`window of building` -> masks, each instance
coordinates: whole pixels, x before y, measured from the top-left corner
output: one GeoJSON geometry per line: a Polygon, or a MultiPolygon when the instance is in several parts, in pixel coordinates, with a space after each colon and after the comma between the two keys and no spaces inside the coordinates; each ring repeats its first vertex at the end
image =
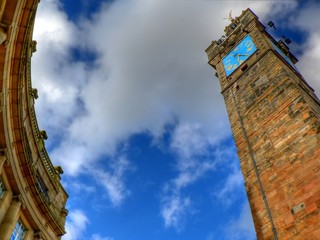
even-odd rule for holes
{"type": "Polygon", "coordinates": [[[50,202],[50,200],[47,187],[45,185],[42,180],[39,176],[36,176],[37,185],[38,189],[46,200],[48,202],[50,202]]]}
{"type": "Polygon", "coordinates": [[[25,226],[21,221],[19,218],[18,222],[17,222],[13,232],[11,236],[10,240],[23,240],[27,232],[27,228],[25,226]]]}
{"type": "Polygon", "coordinates": [[[26,145],[26,149],[25,147],[27,157],[28,159],[29,164],[32,164],[33,162],[33,160],[31,148],[29,143],[28,138],[26,131],[25,129],[24,133],[25,131],[25,136],[26,142],[25,140],[26,145]]]}
{"type": "Polygon", "coordinates": [[[4,195],[6,190],[2,177],[0,177],[0,200],[4,195]]]}

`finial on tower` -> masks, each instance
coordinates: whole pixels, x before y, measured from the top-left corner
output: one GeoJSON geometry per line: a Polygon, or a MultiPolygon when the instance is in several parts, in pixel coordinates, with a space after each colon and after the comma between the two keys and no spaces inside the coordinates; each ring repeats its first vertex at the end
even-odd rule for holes
{"type": "Polygon", "coordinates": [[[232,10],[230,10],[228,17],[229,18],[223,18],[223,20],[227,20],[231,22],[235,19],[232,17],[232,10]]]}

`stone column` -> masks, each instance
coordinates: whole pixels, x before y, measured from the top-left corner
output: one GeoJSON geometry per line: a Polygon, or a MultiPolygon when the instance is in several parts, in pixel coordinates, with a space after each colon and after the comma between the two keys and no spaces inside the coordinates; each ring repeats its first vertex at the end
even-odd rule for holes
{"type": "Polygon", "coordinates": [[[0,233],[1,239],[5,240],[9,240],[12,233],[17,222],[19,216],[19,212],[21,204],[22,204],[20,200],[19,202],[19,199],[12,199],[11,205],[10,206],[7,211],[2,223],[0,227],[0,233]]]}
{"type": "Polygon", "coordinates": [[[3,167],[5,160],[6,162],[6,156],[4,155],[0,155],[0,175],[2,172],[3,167]]]}
{"type": "Polygon", "coordinates": [[[34,239],[34,235],[32,230],[28,230],[24,238],[24,240],[33,240],[34,239]]]}
{"type": "Polygon", "coordinates": [[[44,239],[43,236],[43,235],[40,230],[34,233],[34,240],[40,240],[44,239]]]}

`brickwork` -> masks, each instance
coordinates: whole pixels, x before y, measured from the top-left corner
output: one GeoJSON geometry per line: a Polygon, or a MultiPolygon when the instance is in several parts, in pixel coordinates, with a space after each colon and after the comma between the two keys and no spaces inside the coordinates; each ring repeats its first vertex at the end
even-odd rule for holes
{"type": "MultiPolygon", "coordinates": [[[[207,50],[209,58],[209,62],[217,71],[226,105],[232,130],[237,148],[241,166],[245,181],[245,185],[253,217],[258,239],[275,239],[275,235],[280,239],[320,239],[320,108],[319,101],[312,90],[305,81],[273,48],[269,41],[274,41],[264,30],[263,26],[258,22],[256,16],[249,9],[240,16],[239,24],[244,24],[244,17],[249,23],[241,28],[246,30],[237,34],[239,40],[249,33],[257,47],[258,51],[232,74],[226,78],[221,60],[233,47],[229,45],[219,46],[213,43],[207,50]],[[271,219],[276,230],[276,234],[272,230],[271,219]],[[263,190],[265,195],[267,204],[263,200],[263,190]],[[262,190],[259,185],[259,180],[264,188],[262,190]],[[266,212],[269,207],[271,216],[266,212]],[[215,49],[220,49],[215,53],[215,49]]],[[[290,54],[291,59],[296,60],[290,54]]]]}

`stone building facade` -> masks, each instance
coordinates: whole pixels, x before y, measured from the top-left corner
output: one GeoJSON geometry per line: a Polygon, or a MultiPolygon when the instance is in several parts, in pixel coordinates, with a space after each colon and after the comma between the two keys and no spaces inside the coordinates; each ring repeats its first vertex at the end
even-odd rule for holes
{"type": "Polygon", "coordinates": [[[216,71],[216,75],[219,79],[239,157],[251,210],[258,239],[306,239],[311,240],[320,239],[320,103],[312,88],[308,84],[295,66],[297,59],[292,55],[284,42],[276,40],[267,33],[264,25],[259,22],[258,17],[248,8],[239,17],[232,19],[229,25],[225,28],[225,36],[211,44],[206,50],[210,64],[216,71]]]}
{"type": "Polygon", "coordinates": [[[36,42],[32,40],[33,26],[37,7],[39,0],[0,0],[0,122],[0,240],[19,239],[29,240],[38,239],[52,240],[59,239],[65,234],[65,220],[68,212],[65,207],[68,196],[61,184],[60,176],[63,172],[61,168],[53,166],[45,148],[46,132],[39,130],[35,114],[34,106],[35,100],[38,96],[37,90],[32,88],[31,81],[31,68],[30,64],[32,55],[36,50],[36,42]]]}

